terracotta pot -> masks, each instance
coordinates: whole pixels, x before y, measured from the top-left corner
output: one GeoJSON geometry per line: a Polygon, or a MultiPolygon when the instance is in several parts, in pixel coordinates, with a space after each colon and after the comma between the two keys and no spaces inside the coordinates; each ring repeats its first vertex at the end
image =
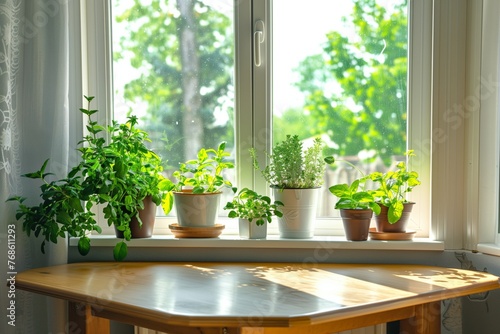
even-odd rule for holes
{"type": "MultiPolygon", "coordinates": [[[[142,226],[139,226],[139,222],[135,217],[131,219],[130,226],[132,238],[150,238],[153,234],[154,225],[155,221],[156,213],[156,204],[152,200],[151,196],[149,196],[144,199],[144,209],[139,211],[139,216],[142,222],[142,226]]],[[[124,237],[123,231],[120,231],[115,228],[115,233],[118,239],[124,237]]]]}
{"type": "Polygon", "coordinates": [[[380,214],[375,216],[377,231],[380,232],[390,232],[405,233],[409,220],[412,208],[415,203],[411,202],[406,204],[405,202],[403,212],[401,218],[397,222],[393,224],[389,223],[387,215],[388,211],[388,207],[384,206],[385,205],[380,205],[381,210],[380,214]]]}
{"type": "Polygon", "coordinates": [[[346,238],[347,240],[352,241],[366,241],[368,238],[371,219],[373,215],[373,211],[370,209],[341,209],[340,212],[343,222],[346,238]]]}

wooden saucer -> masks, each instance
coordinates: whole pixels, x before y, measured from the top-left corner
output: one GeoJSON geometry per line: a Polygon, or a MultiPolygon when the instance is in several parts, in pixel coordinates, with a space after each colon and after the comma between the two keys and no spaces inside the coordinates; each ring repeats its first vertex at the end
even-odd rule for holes
{"type": "Polygon", "coordinates": [[[397,241],[412,240],[416,232],[417,231],[395,232],[380,232],[378,231],[374,228],[370,228],[369,233],[370,238],[373,240],[392,240],[397,241]]]}
{"type": "Polygon", "coordinates": [[[174,224],[170,224],[169,227],[171,231],[176,238],[215,238],[219,236],[222,232],[225,226],[220,224],[216,224],[210,227],[190,227],[180,226],[176,223],[174,224]]]}

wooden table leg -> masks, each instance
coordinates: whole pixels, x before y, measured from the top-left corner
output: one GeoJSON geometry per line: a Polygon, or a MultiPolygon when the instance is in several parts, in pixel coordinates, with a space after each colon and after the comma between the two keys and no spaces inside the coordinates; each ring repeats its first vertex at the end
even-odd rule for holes
{"type": "Polygon", "coordinates": [[[107,319],[95,316],[92,308],[88,305],[83,304],[79,303],[69,302],[68,309],[68,316],[69,320],[68,331],[71,334],[93,334],[97,333],[102,334],[110,334],[110,321],[107,319]]]}
{"type": "Polygon", "coordinates": [[[440,333],[441,327],[441,312],[440,301],[438,301],[429,303],[416,306],[415,309],[416,312],[414,317],[406,319],[400,321],[400,333],[405,334],[435,334],[440,333]]]}

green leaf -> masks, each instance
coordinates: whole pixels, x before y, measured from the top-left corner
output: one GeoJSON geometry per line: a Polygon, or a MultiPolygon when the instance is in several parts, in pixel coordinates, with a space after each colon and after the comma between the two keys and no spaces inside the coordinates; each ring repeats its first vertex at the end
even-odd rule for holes
{"type": "Polygon", "coordinates": [[[117,243],[114,248],[113,251],[113,255],[115,260],[117,261],[121,261],[125,259],[127,255],[128,252],[127,245],[125,242],[121,241],[122,242],[117,243]]]}
{"type": "Polygon", "coordinates": [[[118,178],[122,178],[125,176],[126,172],[126,167],[123,162],[122,159],[117,159],[117,160],[113,168],[116,173],[116,175],[118,178]]]}
{"type": "Polygon", "coordinates": [[[84,212],[81,201],[77,198],[73,197],[69,199],[69,201],[70,207],[78,212],[84,212]]]}
{"type": "Polygon", "coordinates": [[[357,192],[359,185],[360,182],[357,178],[356,180],[352,182],[351,186],[349,188],[349,192],[352,194],[357,192]]]}
{"type": "Polygon", "coordinates": [[[201,186],[195,186],[192,191],[193,194],[200,194],[205,192],[205,189],[201,186]]]}
{"type": "Polygon", "coordinates": [[[373,196],[367,192],[359,192],[354,194],[353,194],[352,198],[357,201],[360,202],[373,202],[374,200],[373,196]]]}
{"type": "Polygon", "coordinates": [[[76,167],[72,169],[68,174],[68,178],[72,178],[80,171],[78,167],[77,169],[76,167]]]}
{"type": "Polygon", "coordinates": [[[347,184],[340,184],[336,185],[329,187],[329,191],[334,195],[340,198],[341,197],[348,193],[349,187],[347,184]]]}
{"type": "Polygon", "coordinates": [[[26,199],[26,198],[19,196],[15,196],[8,198],[6,201],[6,202],[11,201],[17,201],[21,203],[26,199]]]}
{"type": "Polygon", "coordinates": [[[355,202],[350,198],[340,198],[337,202],[335,206],[336,209],[354,209],[357,207],[357,203],[355,202]]]}
{"type": "Polygon", "coordinates": [[[134,200],[133,200],[132,196],[128,195],[125,196],[125,202],[124,200],[125,205],[130,206],[134,204],[134,200]]]}
{"type": "Polygon", "coordinates": [[[58,240],[59,228],[58,230],[57,224],[54,224],[49,227],[50,232],[49,233],[49,238],[52,243],[56,244],[58,240]]]}
{"type": "Polygon", "coordinates": [[[206,161],[204,160],[208,159],[208,155],[206,149],[203,149],[203,148],[199,150],[198,155],[198,160],[201,161],[206,161]]]}
{"type": "Polygon", "coordinates": [[[71,218],[69,214],[65,211],[58,212],[56,220],[60,223],[63,224],[70,224],[71,222],[71,218]]]}
{"type": "Polygon", "coordinates": [[[131,240],[132,235],[131,233],[131,229],[127,226],[126,226],[123,232],[124,233],[124,237],[127,241],[131,240]]]}
{"type": "Polygon", "coordinates": [[[391,224],[395,223],[399,220],[402,215],[402,214],[404,207],[403,203],[399,202],[392,203],[389,207],[388,212],[388,220],[391,224]]]}
{"type": "Polygon", "coordinates": [[[81,237],[78,242],[78,250],[81,255],[84,256],[88,254],[90,250],[90,239],[87,237],[81,237]]]}
{"type": "Polygon", "coordinates": [[[325,163],[330,164],[334,164],[335,162],[335,158],[332,156],[328,156],[324,158],[325,163]]]}
{"type": "Polygon", "coordinates": [[[381,211],[381,210],[380,206],[376,203],[375,202],[371,202],[370,204],[369,202],[369,206],[376,215],[379,215],[381,211]]]}
{"type": "Polygon", "coordinates": [[[171,191],[175,188],[175,184],[169,179],[166,178],[162,180],[158,183],[158,188],[162,191],[171,191]]]}
{"type": "Polygon", "coordinates": [[[88,96],[84,95],[84,98],[90,103],[94,98],[94,96],[88,96]]]}
{"type": "Polygon", "coordinates": [[[171,212],[173,205],[173,201],[174,201],[173,197],[173,193],[169,192],[168,193],[167,192],[162,200],[161,206],[165,214],[167,215],[171,212]]]}

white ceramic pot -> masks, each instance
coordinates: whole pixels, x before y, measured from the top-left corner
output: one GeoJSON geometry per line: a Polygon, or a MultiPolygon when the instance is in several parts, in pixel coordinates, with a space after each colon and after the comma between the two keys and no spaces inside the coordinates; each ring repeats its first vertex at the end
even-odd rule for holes
{"type": "Polygon", "coordinates": [[[243,219],[239,218],[239,234],[241,238],[246,239],[265,239],[267,236],[267,222],[262,225],[257,225],[254,218],[251,223],[248,219],[243,219]]]}
{"type": "Polygon", "coordinates": [[[297,239],[308,239],[314,237],[314,232],[318,201],[320,188],[304,189],[281,189],[273,187],[274,199],[280,201],[284,204],[284,207],[280,208],[283,213],[283,217],[278,218],[280,238],[297,239]]]}

